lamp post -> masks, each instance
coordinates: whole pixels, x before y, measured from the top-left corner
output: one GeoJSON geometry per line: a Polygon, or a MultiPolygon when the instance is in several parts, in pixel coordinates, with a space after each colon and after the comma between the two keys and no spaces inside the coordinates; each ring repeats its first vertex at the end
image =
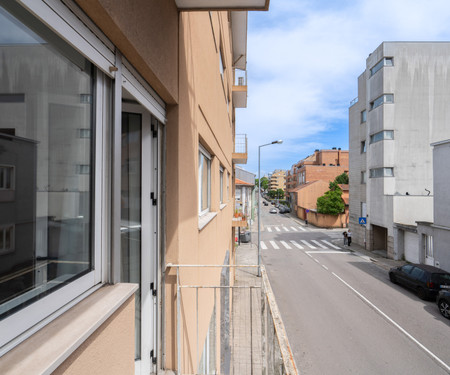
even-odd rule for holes
{"type": "Polygon", "coordinates": [[[258,149],[258,276],[261,276],[261,272],[260,268],[261,262],[260,236],[261,210],[261,187],[260,166],[260,156],[261,148],[269,145],[276,144],[280,144],[284,141],[280,140],[278,140],[267,144],[260,145],[258,149]]]}

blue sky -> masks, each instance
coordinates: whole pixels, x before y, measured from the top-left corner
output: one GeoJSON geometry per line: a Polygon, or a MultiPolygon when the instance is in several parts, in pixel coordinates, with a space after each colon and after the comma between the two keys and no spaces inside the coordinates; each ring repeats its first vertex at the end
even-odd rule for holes
{"type": "Polygon", "coordinates": [[[276,169],[288,169],[296,162],[313,153],[315,149],[338,147],[348,150],[348,109],[350,101],[357,96],[357,78],[364,70],[367,56],[384,41],[450,41],[450,2],[446,0],[285,0],[271,0],[269,12],[249,12],[248,33],[248,105],[246,109],[237,109],[236,132],[248,134],[248,164],[241,167],[257,174],[258,146],[282,138],[284,144],[268,146],[261,149],[261,176],[276,169]]]}

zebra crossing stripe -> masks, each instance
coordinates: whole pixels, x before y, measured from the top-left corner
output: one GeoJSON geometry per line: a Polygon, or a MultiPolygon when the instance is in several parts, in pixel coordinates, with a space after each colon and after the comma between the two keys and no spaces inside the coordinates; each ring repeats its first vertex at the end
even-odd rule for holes
{"type": "Polygon", "coordinates": [[[295,241],[291,240],[290,242],[296,247],[300,249],[302,249],[304,248],[295,241]]]}
{"type": "Polygon", "coordinates": [[[320,247],[324,249],[329,249],[318,241],[316,240],[312,240],[310,241],[316,244],[320,247]]]}
{"type": "Polygon", "coordinates": [[[260,246],[263,250],[267,250],[268,249],[266,245],[263,241],[260,241],[260,246]]]}
{"type": "Polygon", "coordinates": [[[315,247],[307,242],[308,241],[302,240],[300,241],[302,242],[307,246],[312,249],[316,249],[316,247],[315,247]]]}
{"type": "Polygon", "coordinates": [[[272,232],[272,228],[268,227],[267,228],[268,232],[272,232]]]}
{"type": "Polygon", "coordinates": [[[300,226],[298,228],[303,231],[306,231],[306,229],[300,226]]]}
{"type": "Polygon", "coordinates": [[[340,251],[340,247],[337,246],[331,243],[326,240],[322,240],[322,242],[326,243],[327,245],[335,249],[339,249],[340,251]]]}
{"type": "Polygon", "coordinates": [[[291,227],[292,230],[296,232],[297,232],[297,229],[295,227],[291,227]]]}
{"type": "Polygon", "coordinates": [[[287,227],[283,227],[285,231],[289,232],[289,229],[287,227]]]}
{"type": "Polygon", "coordinates": [[[279,232],[280,232],[280,229],[277,227],[275,227],[276,231],[279,232]]]}
{"type": "Polygon", "coordinates": [[[279,249],[278,245],[274,242],[276,241],[269,241],[271,245],[272,245],[274,249],[279,249]]]}
{"type": "Polygon", "coordinates": [[[287,249],[293,249],[288,245],[289,244],[284,241],[280,241],[283,246],[287,249]]]}

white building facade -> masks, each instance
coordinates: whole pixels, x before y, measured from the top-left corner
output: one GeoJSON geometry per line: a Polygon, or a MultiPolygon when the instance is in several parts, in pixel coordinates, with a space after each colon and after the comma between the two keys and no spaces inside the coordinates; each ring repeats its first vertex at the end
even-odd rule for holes
{"type": "Polygon", "coordinates": [[[448,138],[450,134],[448,123],[450,119],[450,43],[384,42],[366,59],[366,69],[358,79],[358,98],[353,101],[349,110],[350,156],[350,228],[354,234],[354,241],[370,250],[385,250],[389,258],[423,262],[422,250],[419,245],[416,221],[430,222],[433,218],[433,176],[431,143],[448,138]],[[366,218],[366,226],[358,224],[361,217],[366,218]]]}

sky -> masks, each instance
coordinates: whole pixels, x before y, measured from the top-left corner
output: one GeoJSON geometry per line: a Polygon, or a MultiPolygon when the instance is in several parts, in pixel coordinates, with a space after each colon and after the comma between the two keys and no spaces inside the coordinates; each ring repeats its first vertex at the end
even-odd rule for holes
{"type": "Polygon", "coordinates": [[[242,168],[258,174],[258,146],[282,139],[284,143],[261,147],[261,177],[277,169],[290,169],[293,164],[313,153],[315,149],[329,149],[337,146],[348,151],[348,109],[351,100],[357,97],[357,78],[365,70],[367,57],[384,41],[450,41],[450,1],[444,0],[271,0],[269,12],[249,11],[248,22],[247,68],[248,80],[248,96],[247,109],[236,109],[236,134],[248,134],[248,161],[242,168]]]}

